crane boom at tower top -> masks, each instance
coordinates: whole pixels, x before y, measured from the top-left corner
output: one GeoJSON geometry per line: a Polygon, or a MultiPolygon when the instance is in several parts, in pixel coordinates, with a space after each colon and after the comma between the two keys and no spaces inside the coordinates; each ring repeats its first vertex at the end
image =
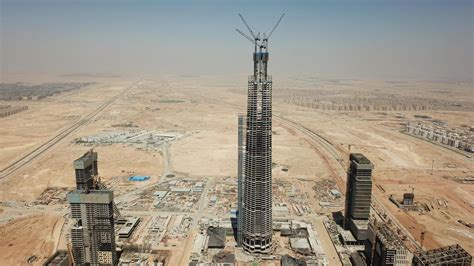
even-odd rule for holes
{"type": "Polygon", "coordinates": [[[261,50],[266,50],[268,47],[268,40],[271,36],[280,23],[283,18],[285,14],[286,13],[282,13],[282,14],[268,35],[266,33],[262,33],[262,35],[259,31],[256,35],[252,29],[241,14],[239,14],[239,16],[252,37],[249,36],[242,31],[238,29],[236,29],[237,32],[250,41],[255,45],[256,50],[258,46],[261,50]],[[263,36],[262,38],[259,36],[263,36]]]}

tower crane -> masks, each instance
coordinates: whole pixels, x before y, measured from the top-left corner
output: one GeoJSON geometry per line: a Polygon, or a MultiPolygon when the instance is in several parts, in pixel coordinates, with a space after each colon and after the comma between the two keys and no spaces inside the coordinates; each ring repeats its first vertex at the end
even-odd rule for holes
{"type": "Polygon", "coordinates": [[[247,39],[253,44],[255,45],[255,51],[257,51],[257,47],[261,50],[266,50],[268,47],[268,41],[272,34],[278,26],[283,18],[285,14],[286,13],[283,13],[278,20],[268,35],[266,35],[266,33],[261,34],[259,31],[256,35],[254,32],[248,24],[242,15],[240,13],[239,16],[240,18],[250,33],[251,37],[246,34],[240,30],[236,29],[237,32],[247,39]]]}

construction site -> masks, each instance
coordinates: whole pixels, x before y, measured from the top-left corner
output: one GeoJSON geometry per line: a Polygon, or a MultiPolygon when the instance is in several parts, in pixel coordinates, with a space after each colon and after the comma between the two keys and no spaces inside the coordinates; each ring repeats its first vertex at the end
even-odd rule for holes
{"type": "MultiPolygon", "coordinates": [[[[2,239],[0,262],[4,264],[44,263],[59,250],[67,250],[67,237],[71,223],[66,195],[74,185],[73,161],[92,147],[99,155],[100,180],[114,192],[114,201],[126,222],[115,226],[117,245],[122,252],[120,258],[124,264],[139,261],[162,262],[166,265],[187,265],[193,261],[197,263],[259,261],[263,264],[280,263],[280,256],[250,256],[238,249],[232,232],[237,206],[237,127],[235,118],[245,105],[245,94],[235,88],[243,86],[239,77],[171,77],[154,80],[103,82],[71,93],[65,98],[61,94],[48,97],[48,105],[36,102],[34,114],[29,111],[2,118],[0,143],[5,150],[0,156],[1,165],[0,228],[2,239]]],[[[333,213],[344,210],[345,182],[349,152],[363,152],[374,164],[371,213],[395,233],[411,253],[421,248],[426,251],[459,243],[471,255],[474,251],[472,226],[474,201],[471,183],[458,181],[469,179],[473,172],[472,159],[458,153],[402,133],[404,126],[416,116],[423,115],[449,122],[453,127],[474,124],[469,111],[451,111],[447,113],[429,108],[423,111],[359,112],[355,117],[347,112],[329,113],[307,107],[292,107],[278,100],[274,103],[273,150],[273,231],[276,254],[289,256],[297,260],[315,261],[321,265],[341,265],[350,261],[357,246],[352,245],[350,236],[334,222],[333,213]]],[[[348,83],[342,89],[349,95],[386,84],[386,82],[348,83]]],[[[284,87],[317,87],[319,83],[281,78],[275,92],[284,87]]],[[[468,88],[462,85],[446,84],[460,98],[473,100],[468,88]]],[[[432,84],[416,83],[417,88],[427,91],[427,97],[437,98],[437,93],[430,93],[432,84]]]]}

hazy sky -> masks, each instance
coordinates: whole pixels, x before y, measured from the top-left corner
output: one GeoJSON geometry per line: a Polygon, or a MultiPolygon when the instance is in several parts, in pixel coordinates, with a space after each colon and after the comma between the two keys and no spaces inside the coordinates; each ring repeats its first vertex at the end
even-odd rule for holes
{"type": "Polygon", "coordinates": [[[146,76],[165,74],[216,74],[251,73],[252,45],[235,32],[235,28],[245,29],[237,14],[242,13],[253,26],[262,31],[268,31],[282,12],[287,14],[270,41],[270,70],[273,74],[282,73],[294,74],[299,73],[325,77],[394,79],[399,78],[473,80],[474,42],[474,1],[447,0],[443,1],[405,0],[300,1],[296,0],[281,1],[181,0],[176,1],[58,0],[1,0],[1,64],[3,74],[16,73],[35,73],[58,74],[85,72],[93,73],[142,74],[146,76]]]}

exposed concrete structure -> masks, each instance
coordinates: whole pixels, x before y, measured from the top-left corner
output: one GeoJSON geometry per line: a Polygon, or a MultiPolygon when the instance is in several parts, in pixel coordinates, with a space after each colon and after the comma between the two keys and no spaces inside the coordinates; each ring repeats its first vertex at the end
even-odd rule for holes
{"type": "Polygon", "coordinates": [[[372,183],[371,177],[372,175],[373,164],[364,155],[357,153],[352,153],[350,156],[350,164],[347,176],[347,184],[345,208],[345,215],[344,226],[345,230],[350,229],[358,241],[363,241],[367,239],[367,229],[370,210],[372,183]]]}
{"type": "Polygon", "coordinates": [[[240,16],[242,20],[250,32],[253,38],[252,38],[237,30],[241,34],[248,39],[254,44],[253,60],[254,64],[253,75],[248,78],[247,119],[246,124],[245,155],[243,209],[243,219],[242,242],[243,248],[247,251],[253,253],[269,253],[272,248],[272,135],[272,80],[267,71],[269,57],[268,48],[268,40],[271,35],[280,22],[283,17],[283,14],[268,36],[264,33],[262,39],[259,32],[256,37],[241,15],[240,16]]]}
{"type": "Polygon", "coordinates": [[[74,161],[75,172],[76,182],[76,188],[79,190],[89,190],[96,189],[94,182],[94,176],[98,176],[98,167],[97,162],[98,156],[97,152],[90,150],[81,157],[74,161]]]}
{"type": "Polygon", "coordinates": [[[409,252],[400,239],[396,235],[386,224],[384,224],[377,226],[371,224],[368,233],[369,239],[368,239],[365,252],[369,265],[379,266],[392,265],[396,266],[409,265],[412,259],[413,254],[409,252]]]}
{"type": "Polygon", "coordinates": [[[357,252],[353,252],[350,257],[350,262],[355,266],[366,266],[367,264],[363,256],[357,252]]]}
{"type": "Polygon", "coordinates": [[[127,220],[124,224],[124,226],[120,229],[118,234],[119,236],[119,238],[129,238],[132,234],[140,222],[141,221],[140,217],[134,217],[127,219],[127,220]]]}
{"type": "Polygon", "coordinates": [[[240,246],[242,242],[243,217],[244,212],[243,211],[244,178],[245,156],[245,148],[244,137],[243,133],[245,129],[244,123],[245,117],[241,114],[239,114],[238,119],[238,176],[237,174],[238,180],[238,197],[237,220],[237,245],[240,246]]]}
{"type": "Polygon", "coordinates": [[[77,189],[69,193],[67,197],[71,207],[71,218],[75,220],[71,230],[71,236],[73,260],[75,265],[101,265],[103,264],[116,265],[118,260],[115,243],[114,216],[114,212],[113,191],[109,190],[95,182],[94,177],[98,175],[97,164],[97,153],[91,150],[78,159],[74,161],[77,189]]]}
{"type": "Polygon", "coordinates": [[[300,259],[295,258],[289,255],[282,255],[280,261],[281,266],[305,266],[307,265],[305,261],[300,259]]]}
{"type": "Polygon", "coordinates": [[[469,266],[472,264],[472,256],[458,244],[453,245],[441,248],[415,253],[413,260],[413,265],[417,266],[426,265],[446,265],[469,266]]]}
{"type": "Polygon", "coordinates": [[[63,250],[59,250],[53,254],[43,265],[44,266],[67,266],[71,265],[67,251],[63,250]]]}
{"type": "Polygon", "coordinates": [[[403,205],[405,205],[409,206],[414,205],[414,193],[404,193],[403,198],[403,205]]]}
{"type": "Polygon", "coordinates": [[[306,255],[310,255],[311,253],[311,247],[308,241],[307,237],[291,237],[290,240],[290,244],[291,248],[299,253],[306,255]]]}
{"type": "Polygon", "coordinates": [[[208,239],[207,244],[208,248],[223,248],[225,247],[225,243],[226,231],[224,228],[218,227],[209,227],[207,230],[208,239]]]}
{"type": "Polygon", "coordinates": [[[71,206],[71,217],[75,220],[75,224],[71,227],[71,232],[72,250],[75,264],[81,265],[88,264],[92,265],[107,264],[115,265],[117,262],[117,255],[115,247],[115,236],[113,214],[113,192],[109,190],[94,190],[87,192],[83,190],[76,190],[68,194],[68,200],[71,206]]]}

